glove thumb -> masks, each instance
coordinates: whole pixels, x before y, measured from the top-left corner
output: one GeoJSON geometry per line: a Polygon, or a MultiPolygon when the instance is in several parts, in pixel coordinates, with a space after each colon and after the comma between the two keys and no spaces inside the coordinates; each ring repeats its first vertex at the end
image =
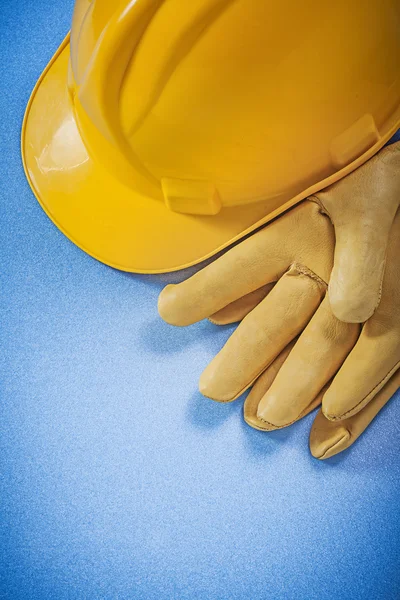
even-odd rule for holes
{"type": "Polygon", "coordinates": [[[379,304],[385,265],[386,251],[391,228],[400,200],[400,142],[385,148],[361,167],[340,181],[313,197],[332,221],[335,229],[336,242],[334,264],[329,285],[329,297],[333,313],[339,319],[346,322],[364,322],[370,318],[379,304]]]}
{"type": "Polygon", "coordinates": [[[353,323],[363,323],[371,317],[379,304],[385,264],[386,250],[393,219],[386,215],[384,220],[380,214],[379,225],[366,219],[358,223],[351,223],[335,228],[336,242],[334,265],[329,284],[328,292],[332,310],[335,316],[342,321],[353,323]]]}

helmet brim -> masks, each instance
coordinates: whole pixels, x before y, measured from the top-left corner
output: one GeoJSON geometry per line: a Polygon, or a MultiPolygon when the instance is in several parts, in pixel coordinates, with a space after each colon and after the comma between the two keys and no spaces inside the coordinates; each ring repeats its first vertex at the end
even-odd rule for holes
{"type": "Polygon", "coordinates": [[[88,153],[79,131],[67,85],[69,54],[69,36],[67,36],[45,70],[34,89],[27,108],[22,129],[22,155],[26,175],[33,191],[47,215],[68,238],[87,253],[107,265],[126,271],[140,273],[162,273],[185,268],[205,260],[280,214],[309,195],[339,179],[369,158],[390,138],[396,128],[359,159],[332,177],[315,185],[278,207],[267,202],[222,209],[218,215],[210,216],[187,215],[173,212],[161,201],[144,197],[119,181],[101,165],[97,164],[88,153]]]}

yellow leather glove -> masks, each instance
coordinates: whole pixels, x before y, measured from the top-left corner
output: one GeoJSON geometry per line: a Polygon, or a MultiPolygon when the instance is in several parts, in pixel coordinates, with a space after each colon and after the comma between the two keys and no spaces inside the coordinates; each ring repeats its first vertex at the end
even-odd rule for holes
{"type": "MultiPolygon", "coordinates": [[[[245,417],[248,423],[258,428],[269,429],[286,426],[308,412],[322,401],[322,409],[327,418],[318,415],[312,431],[311,446],[314,455],[324,458],[350,445],[362,431],[398,385],[398,377],[394,375],[400,362],[400,317],[397,313],[400,299],[400,218],[398,214],[392,226],[382,300],[375,314],[364,326],[340,321],[334,316],[326,293],[335,251],[335,232],[331,221],[326,215],[328,204],[330,216],[334,211],[330,205],[335,197],[344,205],[341,182],[315,197],[304,202],[231,250],[219,259],[186,281],[176,286],[167,286],[160,296],[159,309],[161,315],[167,322],[177,325],[187,325],[207,317],[219,325],[243,320],[224,347],[206,369],[200,379],[200,392],[218,401],[227,402],[235,399],[256,382],[246,402],[245,417]],[[344,419],[344,429],[338,422],[344,419]],[[292,341],[300,335],[295,345],[292,341]]],[[[398,193],[399,173],[393,171],[394,159],[399,159],[398,145],[386,148],[367,165],[375,164],[378,173],[386,172],[380,183],[385,202],[382,211],[385,227],[389,221],[387,206],[390,194],[398,193]]],[[[348,206],[352,197],[361,198],[362,181],[361,170],[348,177],[348,206]]],[[[385,258],[379,255],[375,263],[369,261],[375,286],[378,280],[376,272],[382,273],[385,258]]],[[[351,216],[357,227],[365,211],[356,203],[356,208],[351,216]]],[[[375,191],[380,189],[375,180],[370,180],[370,185],[375,191]]],[[[350,235],[344,240],[349,248],[348,240],[355,244],[357,240],[350,235]]],[[[353,256],[350,252],[346,261],[353,267],[353,256]]],[[[380,231],[381,224],[377,219],[373,226],[380,231]]],[[[345,264],[344,256],[340,255],[339,264],[345,264]]],[[[373,224],[365,220],[366,228],[373,224]]]]}

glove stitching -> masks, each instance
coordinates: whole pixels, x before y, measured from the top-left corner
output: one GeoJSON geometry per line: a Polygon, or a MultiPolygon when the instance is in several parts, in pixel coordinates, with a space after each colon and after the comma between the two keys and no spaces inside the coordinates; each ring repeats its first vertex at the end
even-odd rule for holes
{"type": "Polygon", "coordinates": [[[354,406],[350,409],[344,413],[340,415],[331,415],[324,413],[325,416],[331,421],[339,421],[351,416],[354,411],[364,403],[367,404],[376,394],[397,370],[400,366],[400,361],[398,361],[394,367],[379,381],[369,393],[365,396],[354,406]]]}
{"type": "Polygon", "coordinates": [[[328,288],[328,284],[320,277],[314,272],[304,265],[296,262],[295,262],[290,265],[289,271],[288,269],[287,274],[292,270],[294,270],[301,274],[305,275],[309,277],[313,280],[317,282],[322,288],[326,290],[328,288]]]}
{"type": "MultiPolygon", "coordinates": [[[[295,423],[298,419],[302,418],[303,414],[301,413],[299,416],[292,421],[287,423],[283,425],[274,425],[273,423],[269,422],[261,417],[257,416],[257,420],[258,419],[267,425],[273,428],[272,430],[276,430],[284,428],[289,426],[295,423]]],[[[271,431],[271,429],[261,429],[264,431],[271,431]]]]}
{"type": "Polygon", "coordinates": [[[251,387],[259,377],[263,374],[265,370],[269,368],[269,367],[275,359],[270,360],[254,378],[239,391],[236,395],[227,397],[226,395],[217,399],[207,395],[206,393],[202,392],[203,396],[217,402],[222,403],[229,403],[234,401],[237,399],[251,387]]]}
{"type": "MultiPolygon", "coordinates": [[[[269,422],[261,417],[257,416],[257,420],[258,419],[264,423],[274,428],[275,429],[281,429],[289,426],[293,424],[304,417],[311,412],[309,409],[312,404],[313,404],[314,400],[312,400],[307,406],[306,408],[301,411],[301,412],[295,419],[290,422],[286,423],[283,425],[273,425],[275,424],[269,422]]],[[[261,429],[264,431],[270,431],[267,429],[261,429]]],[[[314,407],[317,408],[317,406],[314,407]]]]}
{"type": "Polygon", "coordinates": [[[378,298],[378,299],[376,306],[375,304],[374,313],[380,304],[382,295],[383,285],[383,281],[386,268],[387,252],[388,248],[386,248],[386,250],[383,267],[382,271],[380,284],[378,298]]]}
{"type": "MultiPolygon", "coordinates": [[[[341,438],[337,441],[337,442],[325,450],[325,452],[318,458],[321,460],[325,459],[326,458],[331,458],[326,456],[327,454],[338,446],[342,444],[343,440],[344,440],[347,438],[345,437],[341,438]]],[[[349,431],[346,428],[346,430],[350,436],[350,440],[351,439],[351,435],[349,431]]],[[[347,449],[348,445],[347,447],[342,449],[343,450],[347,449]]]]}
{"type": "Polygon", "coordinates": [[[239,320],[231,322],[223,323],[218,322],[210,317],[208,317],[208,321],[215,325],[220,326],[228,325],[233,324],[237,322],[239,322],[239,320]]]}

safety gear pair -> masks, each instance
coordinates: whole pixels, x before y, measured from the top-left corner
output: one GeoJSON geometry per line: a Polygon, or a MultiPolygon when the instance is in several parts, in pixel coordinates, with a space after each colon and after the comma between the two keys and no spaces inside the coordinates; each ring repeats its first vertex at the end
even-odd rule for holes
{"type": "MultiPolygon", "coordinates": [[[[317,389],[334,378],[322,401],[327,417],[352,419],[350,442],[394,389],[399,329],[391,297],[398,298],[394,256],[398,227],[394,152],[383,152],[370,162],[400,126],[400,6],[397,0],[354,1],[240,0],[77,0],[71,30],[36,85],[27,108],[22,133],[23,162],[30,185],[47,214],[74,243],[102,262],[126,271],[152,273],[171,271],[201,262],[308,198],[305,202],[233,250],[190,282],[163,295],[160,306],[165,319],[185,324],[222,310],[214,319],[229,322],[247,315],[227,346],[208,369],[201,385],[210,396],[229,400],[257,380],[246,404],[246,420],[264,428],[286,425],[322,399],[317,389]],[[279,400],[287,374],[298,368],[297,359],[304,367],[290,406],[279,400]],[[388,259],[382,302],[378,308],[386,255],[388,259]],[[199,294],[194,309],[189,289],[197,286],[199,294]],[[318,347],[312,365],[305,349],[318,347]],[[253,343],[240,337],[249,325],[253,343]],[[243,269],[232,269],[230,257],[236,257],[243,269]],[[359,323],[371,317],[360,333],[359,323]],[[300,338],[288,355],[294,337],[300,338]],[[329,301],[325,297],[329,280],[329,301]]],[[[313,431],[332,440],[338,432],[325,417],[318,417],[313,431]]],[[[343,442],[324,448],[325,457],[343,442]]]]}

